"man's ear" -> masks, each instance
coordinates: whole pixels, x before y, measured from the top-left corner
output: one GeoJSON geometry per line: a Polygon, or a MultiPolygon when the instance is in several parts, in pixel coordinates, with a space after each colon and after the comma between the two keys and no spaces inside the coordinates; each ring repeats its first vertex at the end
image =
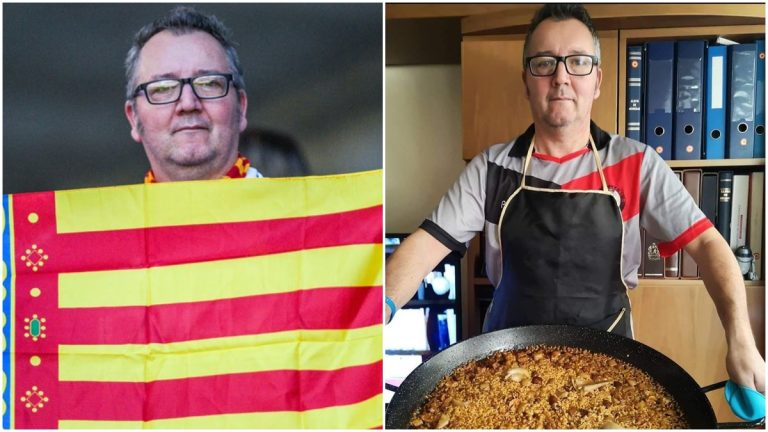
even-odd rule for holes
{"type": "Polygon", "coordinates": [[[239,129],[241,133],[246,129],[247,125],[247,96],[245,91],[239,90],[240,99],[239,97],[240,110],[239,129]]]}
{"type": "Polygon", "coordinates": [[[602,69],[598,66],[597,73],[596,87],[595,89],[594,100],[596,100],[600,95],[600,89],[602,78],[602,69]]]}
{"type": "Polygon", "coordinates": [[[127,119],[131,127],[131,137],[138,143],[142,143],[141,138],[138,125],[139,125],[138,114],[136,110],[132,101],[126,101],[124,107],[124,111],[127,119]]]}
{"type": "Polygon", "coordinates": [[[525,91],[525,95],[526,99],[529,99],[529,93],[526,81],[526,72],[525,67],[522,71],[521,76],[524,85],[525,91]]]}

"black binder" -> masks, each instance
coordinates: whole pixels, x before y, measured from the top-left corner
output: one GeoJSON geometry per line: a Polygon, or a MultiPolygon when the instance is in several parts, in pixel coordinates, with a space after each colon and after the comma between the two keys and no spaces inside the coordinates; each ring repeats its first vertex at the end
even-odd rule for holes
{"type": "Polygon", "coordinates": [[[703,173],[702,178],[702,182],[700,207],[703,212],[712,223],[713,225],[717,226],[718,192],[718,174],[713,172],[711,173],[703,173]]]}
{"type": "Polygon", "coordinates": [[[734,171],[721,171],[719,174],[719,193],[717,219],[716,227],[726,241],[730,243],[731,206],[733,179],[734,171]]]}

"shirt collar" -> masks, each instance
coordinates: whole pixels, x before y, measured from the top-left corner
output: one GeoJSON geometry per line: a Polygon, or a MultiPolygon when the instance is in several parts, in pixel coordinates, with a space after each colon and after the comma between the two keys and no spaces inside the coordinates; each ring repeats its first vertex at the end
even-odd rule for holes
{"type": "MultiPolygon", "coordinates": [[[[525,157],[535,132],[535,128],[534,124],[531,124],[526,131],[515,140],[513,146],[509,151],[508,156],[513,157],[525,157]]],[[[601,150],[607,146],[611,138],[609,134],[601,129],[592,121],[590,121],[590,133],[594,139],[597,150],[601,150]]],[[[585,145],[589,145],[588,141],[585,145]]]]}
{"type": "MultiPolygon", "coordinates": [[[[226,174],[221,178],[242,178],[246,177],[250,164],[249,160],[244,156],[238,153],[238,157],[234,164],[226,174]]],[[[151,183],[157,183],[155,176],[151,169],[145,174],[144,183],[148,184],[151,183]]]]}

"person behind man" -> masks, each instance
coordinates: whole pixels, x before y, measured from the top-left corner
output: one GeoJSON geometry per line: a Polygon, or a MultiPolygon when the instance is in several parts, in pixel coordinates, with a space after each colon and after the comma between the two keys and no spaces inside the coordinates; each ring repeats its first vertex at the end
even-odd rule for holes
{"type": "Polygon", "coordinates": [[[258,166],[262,167],[262,174],[268,177],[285,177],[306,176],[310,174],[309,166],[298,142],[291,135],[274,130],[259,128],[249,128],[241,133],[239,149],[242,153],[258,166]]]}
{"type": "Polygon", "coordinates": [[[665,256],[683,248],[696,260],[705,284],[717,308],[728,342],[726,366],[732,381],[764,392],[764,361],[757,350],[748,319],[744,284],[734,254],[661,158],[647,145],[602,131],[590,118],[592,103],[599,96],[601,79],[599,39],[587,12],[581,5],[547,4],[534,16],[525,39],[522,77],[534,122],[527,131],[511,143],[492,146],[474,158],[428,219],[392,254],[386,265],[385,321],[412,297],[421,279],[451,251],[464,252],[468,240],[485,228],[487,273],[496,290],[482,330],[490,331],[522,325],[561,324],[587,326],[633,337],[627,288],[636,286],[640,259],[640,225],[664,242],[659,247],[665,256]]]}
{"type": "Polygon", "coordinates": [[[228,29],[215,17],[202,14],[192,8],[180,6],[173,9],[168,15],[145,26],[137,32],[125,62],[127,84],[124,110],[131,127],[131,137],[143,146],[151,167],[144,178],[146,183],[172,181],[225,178],[262,177],[238,151],[239,134],[246,128],[247,98],[242,68],[228,29]]]}

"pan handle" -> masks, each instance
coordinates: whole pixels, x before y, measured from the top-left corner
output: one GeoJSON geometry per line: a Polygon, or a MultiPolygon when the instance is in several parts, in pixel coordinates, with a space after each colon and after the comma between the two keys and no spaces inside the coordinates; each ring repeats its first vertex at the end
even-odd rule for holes
{"type": "Polygon", "coordinates": [[[765,424],[765,418],[764,418],[751,422],[731,422],[717,423],[717,429],[749,429],[764,428],[765,424]]]}
{"type": "Polygon", "coordinates": [[[705,393],[724,387],[727,381],[721,381],[701,388],[701,392],[705,393]]]}
{"type": "Polygon", "coordinates": [[[395,392],[399,389],[399,386],[393,385],[395,384],[385,383],[385,388],[388,390],[395,392]]]}
{"type": "MultiPolygon", "coordinates": [[[[749,422],[731,422],[717,423],[717,429],[751,429],[759,427],[764,427],[765,423],[765,418],[764,418],[749,422]]],[[[704,393],[724,387],[727,381],[721,381],[701,388],[701,391],[704,393]]]]}

